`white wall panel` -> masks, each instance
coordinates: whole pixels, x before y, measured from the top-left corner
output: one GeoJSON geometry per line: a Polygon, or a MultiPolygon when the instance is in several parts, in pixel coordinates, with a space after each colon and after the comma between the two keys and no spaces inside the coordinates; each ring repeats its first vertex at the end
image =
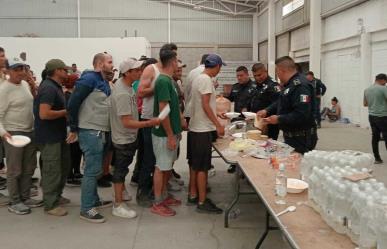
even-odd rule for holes
{"type": "Polygon", "coordinates": [[[258,42],[260,42],[264,41],[268,39],[268,11],[265,11],[263,14],[258,17],[258,42]]]}
{"type": "Polygon", "coordinates": [[[324,98],[324,106],[330,106],[330,99],[334,96],[338,98],[342,108],[343,116],[349,118],[353,123],[360,124],[360,114],[363,98],[363,90],[356,87],[362,84],[360,81],[360,58],[357,54],[357,48],[352,49],[347,49],[329,52],[323,55],[322,68],[322,81],[327,85],[327,92],[324,98]]]}
{"type": "MultiPolygon", "coordinates": [[[[372,77],[374,78],[377,74],[382,73],[383,73],[387,74],[387,39],[386,41],[377,43],[372,45],[372,77]]],[[[370,82],[370,86],[372,83],[374,82],[370,82]]]]}
{"type": "Polygon", "coordinates": [[[310,40],[309,35],[310,30],[309,26],[305,26],[301,28],[293,31],[292,30],[290,37],[290,50],[294,52],[295,51],[306,49],[310,48],[309,47],[310,40]]]}

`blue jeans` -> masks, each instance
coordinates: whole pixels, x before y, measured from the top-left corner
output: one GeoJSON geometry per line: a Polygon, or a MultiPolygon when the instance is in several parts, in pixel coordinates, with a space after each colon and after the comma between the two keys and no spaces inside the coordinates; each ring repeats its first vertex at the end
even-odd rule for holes
{"type": "Polygon", "coordinates": [[[98,177],[102,174],[103,170],[104,144],[106,144],[105,135],[107,133],[99,131],[86,129],[79,129],[79,143],[82,151],[84,155],[85,164],[84,173],[82,180],[81,189],[81,212],[85,212],[95,207],[96,203],[99,202],[99,197],[97,191],[97,181],[98,177]]]}

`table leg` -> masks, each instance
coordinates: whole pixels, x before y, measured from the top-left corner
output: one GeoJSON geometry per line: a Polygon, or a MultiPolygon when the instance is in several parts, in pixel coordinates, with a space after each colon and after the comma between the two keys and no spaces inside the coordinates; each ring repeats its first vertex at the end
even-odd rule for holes
{"type": "Polygon", "coordinates": [[[270,226],[270,214],[267,210],[266,212],[266,215],[265,230],[258,242],[256,246],[256,249],[262,248],[261,247],[269,232],[269,231],[278,230],[280,229],[277,227],[270,226]]]}
{"type": "Polygon", "coordinates": [[[228,228],[229,226],[229,214],[232,209],[237,202],[238,202],[240,194],[240,171],[238,165],[237,167],[237,172],[235,172],[235,190],[236,194],[234,198],[230,204],[225,210],[225,228],[228,228]]]}

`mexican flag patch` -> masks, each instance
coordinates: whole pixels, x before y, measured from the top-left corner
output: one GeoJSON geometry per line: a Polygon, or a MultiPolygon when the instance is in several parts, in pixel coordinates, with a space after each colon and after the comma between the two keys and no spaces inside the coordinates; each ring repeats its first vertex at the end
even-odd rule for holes
{"type": "Polygon", "coordinates": [[[310,101],[310,96],[306,95],[300,95],[300,102],[305,103],[309,103],[310,101]]]}

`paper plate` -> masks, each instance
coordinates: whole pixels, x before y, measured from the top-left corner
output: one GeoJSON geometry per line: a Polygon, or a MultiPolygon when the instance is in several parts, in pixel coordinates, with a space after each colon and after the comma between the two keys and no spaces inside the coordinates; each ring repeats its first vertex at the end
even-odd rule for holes
{"type": "Polygon", "coordinates": [[[15,147],[19,147],[19,148],[23,147],[27,145],[31,142],[31,139],[29,137],[20,135],[15,135],[11,137],[13,138],[11,139],[7,138],[7,142],[13,146],[15,147]]]}
{"type": "Polygon", "coordinates": [[[246,118],[251,120],[256,118],[256,113],[252,112],[242,112],[242,113],[246,118]]]}
{"type": "Polygon", "coordinates": [[[228,112],[224,114],[226,115],[225,116],[229,119],[231,119],[236,118],[240,116],[240,113],[234,112],[228,112]]]}

